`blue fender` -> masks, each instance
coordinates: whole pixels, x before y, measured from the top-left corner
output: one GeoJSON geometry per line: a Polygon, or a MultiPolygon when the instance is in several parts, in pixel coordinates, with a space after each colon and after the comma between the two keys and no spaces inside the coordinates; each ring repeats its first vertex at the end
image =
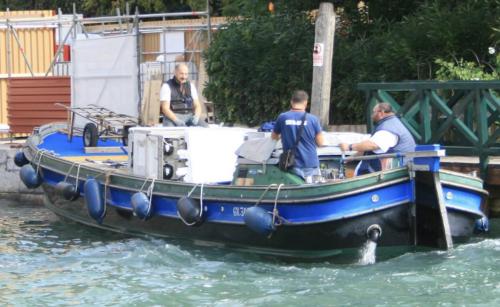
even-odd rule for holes
{"type": "Polygon", "coordinates": [[[62,181],[56,184],[55,188],[57,192],[61,195],[67,200],[73,201],[77,199],[80,195],[80,194],[77,187],[73,184],[68,182],[62,181]]]}
{"type": "Polygon", "coordinates": [[[133,209],[134,214],[140,218],[140,219],[145,220],[149,218],[151,213],[151,208],[152,204],[150,204],[149,199],[144,192],[137,192],[132,195],[131,202],[133,209]]]}
{"type": "Polygon", "coordinates": [[[27,187],[31,189],[39,187],[42,184],[43,180],[40,175],[41,174],[37,173],[31,164],[27,164],[23,166],[22,166],[20,170],[20,177],[22,181],[26,186],[27,187]]]}
{"type": "Polygon", "coordinates": [[[14,157],[14,163],[19,167],[21,167],[29,163],[29,161],[24,154],[24,152],[20,151],[21,152],[17,152],[14,157]]]}
{"type": "Polygon", "coordinates": [[[244,219],[245,225],[255,232],[268,237],[277,229],[273,222],[272,215],[267,211],[261,207],[254,206],[249,208],[245,210],[244,219]]]}
{"type": "Polygon", "coordinates": [[[100,224],[101,224],[106,212],[106,209],[101,190],[99,183],[94,178],[90,178],[86,180],[84,186],[84,190],[85,200],[89,215],[94,219],[100,224]]]}
{"type": "Polygon", "coordinates": [[[203,217],[202,214],[204,213],[199,211],[202,210],[199,201],[186,196],[180,198],[177,202],[177,211],[180,218],[189,226],[200,225],[203,221],[203,217]]]}

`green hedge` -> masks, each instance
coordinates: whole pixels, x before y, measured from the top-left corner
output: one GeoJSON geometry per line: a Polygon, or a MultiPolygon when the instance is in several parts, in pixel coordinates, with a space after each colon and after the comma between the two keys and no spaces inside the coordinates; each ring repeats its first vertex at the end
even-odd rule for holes
{"type": "Polygon", "coordinates": [[[257,125],[264,121],[274,119],[276,115],[288,107],[291,93],[295,89],[303,89],[310,92],[312,80],[312,46],[314,42],[314,27],[308,15],[301,13],[262,16],[241,20],[234,20],[224,29],[217,32],[211,45],[205,54],[207,72],[210,77],[210,81],[205,90],[205,95],[214,102],[219,120],[227,122],[237,122],[253,125],[257,125]]]}
{"type": "MultiPolygon", "coordinates": [[[[434,79],[446,75],[445,69],[449,69],[449,63],[477,62],[475,69],[483,70],[490,77],[492,71],[499,71],[496,55],[488,53],[493,46],[497,53],[500,48],[500,0],[455,0],[418,1],[403,7],[399,1],[377,1],[368,1],[370,14],[353,7],[344,5],[337,28],[333,61],[330,124],[364,123],[364,95],[355,88],[358,82],[374,82],[434,79]]],[[[304,89],[310,93],[312,77],[312,48],[314,40],[314,24],[305,13],[294,13],[290,11],[275,15],[267,14],[242,20],[233,20],[226,29],[219,31],[205,55],[207,60],[207,69],[210,79],[205,94],[215,104],[219,118],[223,121],[238,122],[254,125],[273,118],[288,107],[289,94],[296,89],[304,89]]],[[[478,76],[483,74],[475,73],[469,75],[478,76]]]]}

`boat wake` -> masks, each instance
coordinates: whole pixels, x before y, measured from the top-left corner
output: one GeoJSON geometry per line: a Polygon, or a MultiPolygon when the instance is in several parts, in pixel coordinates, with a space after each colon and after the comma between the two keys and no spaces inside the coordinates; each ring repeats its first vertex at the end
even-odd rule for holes
{"type": "Polygon", "coordinates": [[[360,250],[359,257],[357,264],[362,265],[367,265],[374,264],[376,261],[376,253],[377,243],[371,240],[367,240],[360,250]]]}

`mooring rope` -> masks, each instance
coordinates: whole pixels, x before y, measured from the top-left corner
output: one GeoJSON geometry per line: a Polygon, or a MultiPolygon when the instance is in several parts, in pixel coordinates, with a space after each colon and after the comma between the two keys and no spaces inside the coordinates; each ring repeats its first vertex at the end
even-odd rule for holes
{"type": "MultiPolygon", "coordinates": [[[[113,171],[107,171],[104,173],[99,175],[99,176],[104,174],[105,175],[104,186],[104,210],[102,216],[103,217],[105,216],[107,209],[107,192],[108,186],[110,182],[110,178],[113,173],[113,171]]],[[[97,175],[96,178],[98,177],[97,175]]]]}
{"type": "Polygon", "coordinates": [[[198,186],[199,185],[197,182],[188,194],[187,197],[190,197],[191,195],[198,186]]]}
{"type": "Polygon", "coordinates": [[[139,191],[140,192],[142,192],[146,184],[149,180],[154,180],[154,178],[147,177],[144,181],[139,191]]]}
{"type": "Polygon", "coordinates": [[[81,165],[81,163],[77,163],[78,167],[77,166],[76,181],[76,186],[78,190],[79,180],[79,176],[81,165]]]}
{"type": "Polygon", "coordinates": [[[200,217],[201,219],[203,208],[203,191],[204,185],[202,182],[200,189],[200,217]]]}
{"type": "Polygon", "coordinates": [[[72,169],[77,162],[73,162],[70,167],[68,171],[65,176],[64,180],[62,181],[66,182],[68,177],[69,177],[69,173],[70,174],[72,169]]]}
{"type": "Polygon", "coordinates": [[[149,216],[150,212],[152,208],[152,204],[151,206],[152,201],[154,188],[156,178],[152,178],[152,182],[148,189],[147,195],[149,198],[148,206],[148,210],[146,216],[149,216]]]}
{"type": "Polygon", "coordinates": [[[277,186],[277,184],[273,183],[269,185],[268,185],[257,201],[255,204],[255,206],[258,206],[260,202],[261,202],[265,195],[269,190],[272,187],[277,186]]]}
{"type": "Polygon", "coordinates": [[[272,211],[273,216],[273,220],[272,218],[273,224],[279,225],[283,224],[281,222],[281,218],[277,209],[277,203],[279,195],[281,188],[285,185],[282,183],[278,186],[275,198],[273,212],[272,211]],[[279,224],[276,224],[276,220],[277,216],[279,221],[280,221],[279,224]]]}
{"type": "Polygon", "coordinates": [[[42,157],[45,152],[48,152],[48,150],[42,149],[38,151],[37,152],[34,158],[35,161],[36,161],[38,157],[38,163],[35,162],[36,164],[37,165],[36,174],[38,177],[41,161],[42,157]]]}

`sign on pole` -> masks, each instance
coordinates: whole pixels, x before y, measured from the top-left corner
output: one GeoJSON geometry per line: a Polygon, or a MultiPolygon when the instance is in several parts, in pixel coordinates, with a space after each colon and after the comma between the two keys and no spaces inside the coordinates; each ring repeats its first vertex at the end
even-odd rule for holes
{"type": "Polygon", "coordinates": [[[315,66],[319,67],[323,66],[324,50],[324,44],[322,43],[316,43],[314,44],[313,53],[313,66],[315,66]]]}

